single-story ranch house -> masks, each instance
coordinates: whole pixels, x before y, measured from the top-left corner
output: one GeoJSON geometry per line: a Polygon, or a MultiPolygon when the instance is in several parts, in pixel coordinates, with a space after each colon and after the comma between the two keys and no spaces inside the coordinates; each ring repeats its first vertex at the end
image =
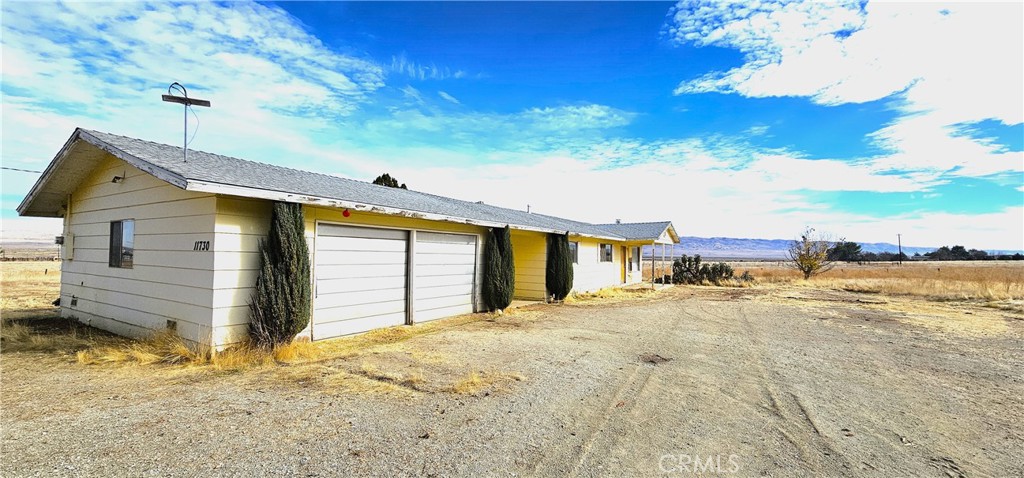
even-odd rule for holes
{"type": "Polygon", "coordinates": [[[272,201],[302,203],[314,280],[311,325],[302,335],[318,340],[390,326],[417,323],[481,310],[482,243],[489,228],[511,226],[515,271],[515,298],[545,300],[546,234],[569,232],[574,255],[574,291],[587,291],[641,281],[641,247],[679,243],[678,235],[670,222],[593,224],[504,208],[195,151],[184,160],[182,148],[77,128],[17,209],[22,216],[63,217],[61,297],[61,315],[123,335],[140,336],[170,327],[187,340],[219,347],[238,342],[247,335],[248,305],[259,265],[258,241],[268,233],[272,201]]]}

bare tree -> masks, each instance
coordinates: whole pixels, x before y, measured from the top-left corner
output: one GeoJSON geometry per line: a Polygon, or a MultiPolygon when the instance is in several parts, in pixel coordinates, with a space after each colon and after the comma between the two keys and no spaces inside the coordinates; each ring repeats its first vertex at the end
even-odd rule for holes
{"type": "Polygon", "coordinates": [[[814,228],[807,228],[798,240],[794,240],[789,247],[788,254],[790,261],[790,266],[803,273],[805,280],[815,275],[826,272],[832,269],[835,262],[829,258],[829,251],[833,248],[837,241],[833,241],[828,235],[816,232],[814,228]]]}

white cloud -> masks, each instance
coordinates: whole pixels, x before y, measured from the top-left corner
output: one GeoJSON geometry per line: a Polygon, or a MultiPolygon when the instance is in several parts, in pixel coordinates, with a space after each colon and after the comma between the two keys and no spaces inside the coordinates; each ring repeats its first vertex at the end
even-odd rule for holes
{"type": "Polygon", "coordinates": [[[520,119],[541,129],[552,131],[587,129],[596,128],[610,128],[628,125],[635,118],[637,114],[602,105],[591,104],[580,106],[569,106],[538,108],[533,108],[525,111],[519,115],[520,119]]]}
{"type": "Polygon", "coordinates": [[[367,118],[355,129],[359,134],[351,140],[360,144],[398,145],[408,147],[443,144],[446,148],[457,149],[471,148],[479,155],[491,151],[512,150],[552,151],[580,143],[587,144],[601,140],[609,129],[628,125],[638,114],[603,105],[595,104],[532,108],[512,113],[499,113],[468,111],[452,112],[420,105],[412,108],[396,108],[384,115],[367,118]]]}
{"type": "Polygon", "coordinates": [[[466,77],[466,72],[459,69],[454,70],[448,67],[442,66],[438,66],[432,63],[428,64],[418,63],[407,58],[404,53],[393,57],[389,69],[392,72],[404,75],[417,80],[433,80],[460,79],[466,77]]]}
{"type": "Polygon", "coordinates": [[[747,129],[746,133],[751,136],[762,136],[766,135],[770,127],[766,125],[756,125],[747,129]]]}
{"type": "MultiPolygon", "coordinates": [[[[201,2],[181,4],[3,2],[3,14],[3,160],[5,164],[16,165],[50,160],[46,156],[58,150],[76,125],[175,144],[180,143],[181,110],[160,101],[159,96],[173,80],[183,82],[194,96],[212,100],[214,107],[198,109],[201,127],[192,147],[269,161],[315,150],[315,134],[360,108],[383,84],[384,70],[372,61],[334,51],[309,34],[300,23],[279,8],[247,3],[218,4],[201,2]]],[[[27,192],[30,182],[5,180],[4,189],[8,194],[27,192]]]]}
{"type": "MultiPolygon", "coordinates": [[[[616,145],[584,151],[543,154],[522,153],[516,162],[453,167],[391,166],[390,172],[416,190],[522,210],[529,204],[534,212],[595,222],[610,222],[617,218],[634,221],[671,219],[683,235],[779,238],[791,238],[807,225],[861,242],[890,242],[898,232],[922,246],[962,243],[971,247],[1024,249],[1024,215],[1019,207],[987,214],[952,214],[932,212],[881,218],[875,216],[838,212],[828,203],[816,203],[794,190],[841,191],[856,190],[902,192],[920,191],[921,184],[910,179],[872,173],[870,165],[854,165],[836,160],[812,160],[776,155],[756,155],[748,169],[731,169],[732,160],[715,161],[714,145],[690,142],[686,144],[647,145],[642,148],[626,147],[630,151],[645,150],[663,161],[639,161],[613,168],[606,167],[616,145]]],[[[419,154],[443,157],[426,149],[419,154]]]]}
{"type": "Polygon", "coordinates": [[[751,97],[802,96],[824,105],[867,102],[896,95],[894,106],[902,114],[894,123],[872,134],[879,144],[894,152],[892,156],[876,162],[878,166],[901,170],[929,171],[935,174],[982,176],[999,172],[1020,172],[1024,161],[1022,153],[1004,153],[992,145],[956,134],[956,125],[992,118],[1010,126],[1024,121],[1024,48],[1020,33],[1024,5],[1017,2],[993,3],[871,2],[862,6],[856,2],[809,2],[789,3],[767,2],[748,8],[746,2],[711,2],[681,3],[673,11],[665,33],[681,44],[734,48],[744,53],[744,64],[724,72],[714,72],[680,84],[675,94],[711,92],[733,93],[751,97]]]}
{"type": "Polygon", "coordinates": [[[462,103],[456,98],[450,94],[444,91],[438,91],[438,95],[443,99],[454,104],[459,105],[462,103]]]}
{"type": "MultiPolygon", "coordinates": [[[[180,143],[181,108],[158,101],[170,81],[182,81],[195,96],[213,100],[213,109],[197,109],[201,122],[194,148],[312,170],[340,172],[365,181],[387,170],[417,190],[523,209],[528,201],[535,211],[592,221],[672,219],[686,235],[789,237],[808,224],[862,241],[888,241],[893,231],[921,236],[920,245],[960,242],[973,247],[1022,248],[1019,209],[984,215],[925,215],[885,219],[836,213],[829,204],[810,202],[800,191],[923,191],[946,180],[945,174],[983,175],[1022,168],[1019,153],[1003,153],[994,145],[955,134],[951,125],[979,117],[1011,118],[1021,101],[988,102],[989,91],[962,91],[965,81],[952,81],[893,62],[889,52],[863,66],[865,56],[879,36],[912,50],[927,40],[901,40],[883,20],[856,9],[836,15],[829,3],[808,5],[806,11],[758,16],[748,23],[741,9],[728,11],[735,19],[719,28],[699,24],[685,41],[746,48],[748,62],[734,72],[683,84],[752,96],[807,95],[824,104],[863,101],[906,90],[899,106],[907,115],[872,136],[895,154],[852,162],[830,159],[808,160],[795,151],[758,149],[741,140],[713,135],[660,141],[615,138],[614,132],[633,123],[639,114],[597,103],[529,107],[510,114],[464,110],[451,114],[436,104],[458,99],[443,91],[430,98],[414,87],[384,88],[386,73],[402,74],[420,80],[465,77],[465,73],[395,57],[389,66],[332,50],[281,9],[257,4],[188,4],[76,3],[58,5],[3,2],[3,163],[41,169],[77,125],[174,144],[180,143]],[[830,37],[829,29],[859,29],[845,39],[830,37]],[[819,61],[830,67],[803,75],[819,61]],[[916,171],[898,175],[886,174],[894,168],[916,171]]],[[[996,91],[1020,82],[1020,76],[998,65],[982,72],[996,91]]],[[[4,173],[3,189],[8,196],[24,193],[32,182],[4,173]]],[[[18,220],[6,220],[2,229],[20,228],[18,220]]],[[[933,65],[934,71],[954,71],[952,66],[933,65]]],[[[766,134],[764,127],[753,127],[749,134],[766,134]]]]}
{"type": "Polygon", "coordinates": [[[1011,125],[1024,121],[1022,110],[1021,67],[1024,50],[1020,36],[1020,20],[1024,10],[1020,3],[956,3],[870,2],[862,7],[858,2],[830,2],[764,3],[758,8],[743,8],[744,2],[699,2],[698,8],[681,4],[675,11],[667,32],[678,42],[736,48],[745,54],[743,66],[682,83],[676,93],[716,91],[733,92],[754,97],[781,96],[808,96],[823,104],[855,103],[879,99],[907,89],[908,111],[942,111],[950,121],[963,122],[994,118],[1011,125]]]}

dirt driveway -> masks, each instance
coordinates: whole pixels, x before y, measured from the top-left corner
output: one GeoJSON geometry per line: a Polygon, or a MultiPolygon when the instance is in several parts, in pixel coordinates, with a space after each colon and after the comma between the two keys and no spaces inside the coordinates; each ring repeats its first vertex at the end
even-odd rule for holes
{"type": "Polygon", "coordinates": [[[2,358],[2,476],[194,476],[198,475],[581,476],[1023,476],[1024,460],[1024,317],[1017,311],[797,288],[762,290],[679,287],[638,299],[559,306],[535,306],[496,319],[464,321],[395,343],[382,344],[345,358],[235,373],[196,370],[170,366],[83,366],[64,355],[6,352],[2,358]],[[460,394],[451,385],[467,374],[481,382],[460,394]]]}

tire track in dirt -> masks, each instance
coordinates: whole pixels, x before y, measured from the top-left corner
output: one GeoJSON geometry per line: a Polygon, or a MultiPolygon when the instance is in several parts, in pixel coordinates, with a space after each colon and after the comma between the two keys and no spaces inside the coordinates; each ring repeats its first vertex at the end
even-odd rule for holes
{"type": "MultiPolygon", "coordinates": [[[[593,470],[588,464],[591,456],[607,457],[625,435],[623,427],[634,427],[643,407],[638,407],[658,366],[644,363],[632,363],[627,365],[628,371],[608,400],[602,401],[602,406],[595,408],[596,413],[587,414],[585,422],[575,424],[585,431],[582,440],[564,453],[554,454],[546,454],[536,461],[530,471],[529,476],[581,476],[585,470],[593,470]]],[[[681,314],[671,324],[672,329],[677,329],[687,317],[694,317],[688,312],[680,310],[681,314]]],[[[646,344],[656,348],[658,344],[646,344]]]]}
{"type": "Polygon", "coordinates": [[[738,304],[736,309],[746,334],[746,338],[753,346],[745,348],[752,357],[752,362],[759,378],[757,381],[762,401],[758,404],[779,422],[775,426],[777,432],[796,449],[800,459],[812,472],[820,473],[827,469],[835,469],[835,465],[826,467],[824,462],[829,459],[839,461],[838,465],[845,469],[851,469],[851,463],[837,448],[831,438],[823,434],[814,416],[805,404],[804,399],[785,386],[785,381],[770,358],[764,353],[765,345],[761,339],[758,331],[751,322],[748,307],[744,304],[738,304]]]}

